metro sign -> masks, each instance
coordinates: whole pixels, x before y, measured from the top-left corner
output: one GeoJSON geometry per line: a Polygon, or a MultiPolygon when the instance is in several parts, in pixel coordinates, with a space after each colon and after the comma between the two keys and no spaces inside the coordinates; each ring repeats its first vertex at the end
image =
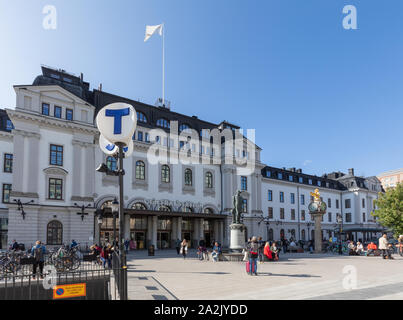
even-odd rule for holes
{"type": "MultiPolygon", "coordinates": [[[[99,111],[96,119],[96,123],[101,135],[109,143],[105,144],[105,148],[112,148],[111,144],[124,143],[128,148],[136,128],[137,116],[135,109],[131,105],[124,103],[114,103],[106,106],[99,111]]],[[[100,139],[100,147],[101,145],[101,137],[100,139]]],[[[114,149],[110,149],[109,153],[114,149]]]]}

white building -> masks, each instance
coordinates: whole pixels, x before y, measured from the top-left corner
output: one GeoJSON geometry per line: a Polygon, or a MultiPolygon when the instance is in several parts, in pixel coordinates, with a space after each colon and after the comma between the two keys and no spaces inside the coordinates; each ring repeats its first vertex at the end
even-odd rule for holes
{"type": "MultiPolygon", "coordinates": [[[[216,124],[173,112],[164,106],[152,106],[98,90],[89,90],[89,83],[64,71],[42,67],[43,74],[37,77],[32,85],[15,86],[16,104],[14,109],[0,110],[0,150],[4,165],[0,177],[3,193],[0,209],[2,247],[14,239],[28,245],[38,239],[49,245],[58,245],[75,240],[84,244],[112,239],[113,219],[108,204],[118,195],[117,178],[96,172],[95,168],[104,161],[110,169],[116,169],[116,160],[103,154],[98,146],[99,133],[94,123],[95,116],[102,107],[112,102],[125,102],[134,105],[138,116],[137,130],[133,138],[135,147],[132,156],[124,160],[125,237],[134,239],[140,249],[152,244],[159,248],[173,247],[176,239],[188,238],[194,246],[203,238],[207,243],[217,240],[227,246],[229,242],[229,225],[231,221],[232,196],[238,189],[243,191],[245,213],[243,219],[247,229],[247,236],[259,235],[268,239],[278,239],[282,237],[309,240],[312,228],[307,207],[310,201],[309,192],[318,187],[329,208],[323,222],[324,237],[328,238],[335,229],[337,212],[343,216],[344,224],[355,230],[373,229],[375,225],[370,215],[373,201],[381,189],[379,182],[375,177],[367,178],[355,177],[353,170],[347,175],[332,173],[325,177],[309,176],[299,171],[268,167],[260,161],[260,147],[249,149],[250,141],[243,137],[241,146],[234,145],[234,151],[230,154],[220,142],[221,147],[215,149],[206,130],[238,134],[240,128],[227,122],[216,124]],[[154,144],[178,159],[189,156],[199,160],[190,164],[165,162],[153,164],[147,159],[147,153],[154,144]],[[238,173],[243,166],[233,159],[242,159],[253,166],[248,174],[238,173]],[[170,121],[177,121],[180,134],[178,141],[170,133],[170,121]],[[102,225],[97,224],[96,209],[102,209],[102,225]],[[92,206],[82,211],[80,207],[92,206]],[[204,142],[199,146],[199,139],[204,142]]],[[[360,233],[356,236],[369,236],[360,233]]]]}

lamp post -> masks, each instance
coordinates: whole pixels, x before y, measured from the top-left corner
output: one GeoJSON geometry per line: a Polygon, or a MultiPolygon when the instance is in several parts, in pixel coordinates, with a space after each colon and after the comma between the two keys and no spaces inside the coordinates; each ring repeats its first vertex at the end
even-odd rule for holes
{"type": "Polygon", "coordinates": [[[339,226],[339,255],[342,255],[342,239],[341,241],[342,228],[343,220],[341,215],[339,214],[337,214],[336,219],[337,223],[339,226]]]}

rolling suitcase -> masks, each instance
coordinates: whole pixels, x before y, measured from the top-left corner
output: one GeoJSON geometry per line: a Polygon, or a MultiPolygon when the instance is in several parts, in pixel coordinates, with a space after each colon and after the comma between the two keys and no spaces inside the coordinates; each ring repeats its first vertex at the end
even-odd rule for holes
{"type": "MultiPolygon", "coordinates": [[[[248,260],[246,263],[246,272],[249,273],[255,273],[255,270],[251,270],[250,262],[248,260]]],[[[255,265],[252,265],[252,269],[253,267],[255,265]]]]}

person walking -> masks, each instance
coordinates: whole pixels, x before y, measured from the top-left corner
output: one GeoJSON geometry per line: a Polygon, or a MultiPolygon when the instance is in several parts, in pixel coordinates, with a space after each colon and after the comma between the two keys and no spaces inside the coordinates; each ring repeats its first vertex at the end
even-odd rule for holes
{"type": "Polygon", "coordinates": [[[103,267],[105,268],[106,263],[108,264],[108,268],[110,269],[112,268],[111,259],[111,246],[110,244],[106,244],[102,249],[100,256],[100,258],[103,263],[103,267]]]}
{"type": "Polygon", "coordinates": [[[264,259],[263,258],[265,242],[262,239],[262,237],[259,237],[258,240],[258,254],[259,264],[262,264],[264,259]]]}
{"type": "Polygon", "coordinates": [[[398,239],[398,245],[399,255],[402,256],[403,256],[403,235],[400,235],[398,239]]]}
{"type": "Polygon", "coordinates": [[[34,258],[33,271],[33,278],[35,281],[38,265],[39,267],[40,279],[43,279],[44,257],[46,253],[46,248],[40,243],[42,242],[38,240],[37,242],[36,240],[36,245],[32,247],[31,252],[34,258]]]}
{"type": "Polygon", "coordinates": [[[129,250],[129,241],[127,238],[124,242],[125,250],[126,254],[128,254],[129,250]]]}
{"type": "Polygon", "coordinates": [[[251,275],[253,274],[257,276],[257,263],[259,246],[257,238],[254,236],[251,241],[249,245],[249,250],[250,254],[249,259],[249,263],[248,274],[251,275]]]}
{"type": "Polygon", "coordinates": [[[288,242],[286,238],[284,238],[283,240],[282,238],[282,243],[283,253],[286,254],[288,245],[288,242]]]}
{"type": "Polygon", "coordinates": [[[19,246],[18,242],[14,239],[12,244],[11,249],[17,251],[19,250],[19,246]]]}
{"type": "Polygon", "coordinates": [[[177,256],[178,254],[179,256],[181,247],[181,242],[179,238],[177,238],[176,243],[177,256]]]}
{"type": "Polygon", "coordinates": [[[386,233],[382,235],[383,236],[379,238],[379,244],[378,249],[382,251],[382,258],[385,259],[386,259],[386,255],[390,260],[391,257],[390,252],[388,246],[387,234],[386,233]]]}
{"type": "Polygon", "coordinates": [[[188,248],[188,245],[186,239],[184,239],[181,244],[181,246],[180,253],[182,254],[184,259],[186,259],[187,252],[188,248]]]}

